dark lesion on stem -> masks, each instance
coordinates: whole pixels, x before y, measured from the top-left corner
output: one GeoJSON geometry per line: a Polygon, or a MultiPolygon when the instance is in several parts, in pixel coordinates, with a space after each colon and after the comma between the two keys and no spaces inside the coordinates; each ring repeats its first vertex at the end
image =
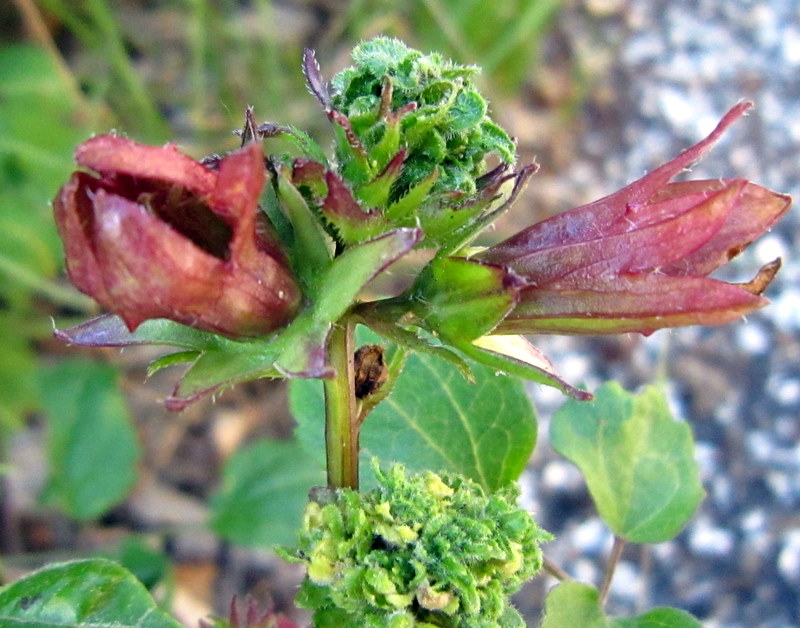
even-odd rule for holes
{"type": "Polygon", "coordinates": [[[378,391],[386,383],[388,376],[388,369],[384,360],[384,352],[382,346],[369,344],[361,346],[354,354],[354,391],[357,399],[362,400],[378,391]]]}

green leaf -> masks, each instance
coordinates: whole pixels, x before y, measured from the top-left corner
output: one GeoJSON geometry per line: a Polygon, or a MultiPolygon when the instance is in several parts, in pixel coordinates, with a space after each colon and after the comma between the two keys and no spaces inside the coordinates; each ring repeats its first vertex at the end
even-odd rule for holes
{"type": "Polygon", "coordinates": [[[18,312],[10,311],[0,312],[0,362],[0,421],[0,427],[5,428],[20,427],[23,414],[36,406],[35,382],[36,364],[34,353],[29,345],[28,339],[20,330],[21,317],[18,312]]]}
{"type": "Polygon", "coordinates": [[[656,388],[647,388],[640,396],[628,393],[612,381],[599,389],[593,402],[567,402],[554,416],[550,430],[551,441],[555,449],[580,467],[601,516],[617,536],[636,543],[658,543],[674,537],[688,521],[704,494],[700,483],[698,466],[693,457],[694,449],[690,427],[673,419],[663,394],[656,388]]]}
{"type": "Polygon", "coordinates": [[[545,599],[545,615],[541,628],[702,628],[700,623],[693,617],[684,611],[675,608],[659,607],[635,618],[610,618],[606,617],[599,599],[599,592],[593,586],[573,581],[565,581],[551,590],[545,599]]]}
{"type": "Polygon", "coordinates": [[[117,386],[118,375],[114,367],[81,359],[73,359],[43,370],[41,374],[41,400],[48,422],[49,432],[48,453],[50,475],[45,495],[77,519],[88,519],[100,515],[125,497],[136,479],[136,465],[140,454],[138,442],[122,397],[117,386]]]}
{"type": "MultiPolygon", "coordinates": [[[[521,381],[517,378],[499,375],[494,370],[478,365],[474,365],[475,385],[468,382],[456,368],[447,362],[424,355],[411,355],[390,397],[375,408],[361,429],[362,456],[376,456],[384,461],[402,462],[413,470],[444,470],[457,472],[473,479],[491,491],[516,480],[524,468],[535,443],[537,430],[534,411],[521,381]]],[[[308,451],[321,455],[324,451],[323,436],[324,410],[321,384],[317,382],[294,380],[290,387],[290,407],[299,424],[295,435],[308,451]]]]}
{"type": "Polygon", "coordinates": [[[459,93],[449,112],[453,119],[448,126],[449,131],[456,133],[468,130],[480,122],[487,113],[487,103],[480,94],[473,90],[470,90],[459,93]]]}
{"type": "Polygon", "coordinates": [[[293,543],[305,507],[309,488],[325,483],[325,476],[320,465],[310,458],[297,443],[263,440],[236,453],[228,462],[224,470],[222,489],[212,500],[212,528],[223,537],[233,542],[245,545],[268,546],[293,543]]]}
{"type": "Polygon", "coordinates": [[[128,570],[150,591],[169,576],[171,565],[169,558],[165,552],[151,547],[142,538],[135,536],[128,536],[121,542],[118,552],[118,562],[128,570]]]}
{"type": "Polygon", "coordinates": [[[121,566],[108,560],[92,559],[50,565],[0,589],[0,625],[9,628],[110,628],[181,628],[181,624],[159,610],[143,585],[121,566]]]}
{"type": "Polygon", "coordinates": [[[666,607],[658,607],[636,618],[620,619],[612,619],[608,628],[702,628],[701,624],[698,620],[688,613],[679,609],[666,607]]]}
{"type": "Polygon", "coordinates": [[[571,581],[566,581],[553,588],[548,594],[545,600],[544,619],[540,628],[608,628],[608,622],[602,610],[599,600],[599,592],[593,587],[582,583],[571,581]]]}

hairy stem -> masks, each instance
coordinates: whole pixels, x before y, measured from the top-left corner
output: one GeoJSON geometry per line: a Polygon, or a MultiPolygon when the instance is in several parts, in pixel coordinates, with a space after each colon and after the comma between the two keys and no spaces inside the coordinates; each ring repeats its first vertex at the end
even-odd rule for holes
{"type": "Polygon", "coordinates": [[[358,488],[358,425],[357,407],[354,390],[354,324],[346,317],[340,324],[334,326],[329,339],[328,350],[330,364],[335,370],[335,377],[324,380],[326,425],[325,431],[328,485],[332,488],[358,488]]]}

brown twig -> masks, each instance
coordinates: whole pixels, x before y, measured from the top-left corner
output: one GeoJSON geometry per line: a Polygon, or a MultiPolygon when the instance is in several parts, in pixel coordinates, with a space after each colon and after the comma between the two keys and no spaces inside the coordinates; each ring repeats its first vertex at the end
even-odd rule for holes
{"type": "Polygon", "coordinates": [[[600,591],[600,601],[601,605],[605,604],[608,596],[612,580],[623,550],[625,545],[625,540],[618,536],[614,536],[614,540],[609,557],[600,591]]]}
{"type": "Polygon", "coordinates": [[[568,573],[545,556],[543,559],[543,569],[551,575],[560,581],[565,581],[571,579],[568,573]]]}

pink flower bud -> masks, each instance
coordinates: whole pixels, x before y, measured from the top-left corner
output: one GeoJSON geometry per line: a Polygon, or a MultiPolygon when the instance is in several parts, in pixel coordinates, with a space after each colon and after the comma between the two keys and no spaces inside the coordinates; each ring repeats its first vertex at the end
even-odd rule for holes
{"type": "Polygon", "coordinates": [[[477,256],[479,260],[507,266],[528,283],[520,292],[518,304],[493,333],[618,333],[636,331],[646,334],[660,328],[695,324],[712,325],[728,322],[768,303],[760,295],[777,271],[779,260],[765,266],[753,281],[743,284],[733,284],[706,277],[761,235],[788,209],[792,199],[744,180],[717,180],[670,183],[671,179],[698,160],[715,143],[727,127],[747,111],[752,104],[743,101],[728,112],[711,135],[666,164],[610,196],[537,223],[477,256]]]}
{"type": "Polygon", "coordinates": [[[124,319],[131,331],[146,319],[167,318],[203,330],[236,337],[263,335],[288,323],[300,305],[301,293],[258,202],[266,177],[261,147],[254,142],[222,159],[217,170],[209,168],[178,151],[172,144],[161,147],[145,146],[121,137],[104,135],[86,141],[76,149],[76,163],[92,172],[76,171],[54,199],[55,220],[65,246],[67,273],[75,286],[124,319]]]}

